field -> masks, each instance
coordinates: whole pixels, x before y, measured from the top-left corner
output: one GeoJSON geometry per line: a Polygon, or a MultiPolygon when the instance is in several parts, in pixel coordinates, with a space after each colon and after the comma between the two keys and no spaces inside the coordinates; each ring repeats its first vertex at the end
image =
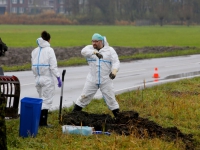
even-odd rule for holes
{"type": "Polygon", "coordinates": [[[141,27],[137,26],[81,26],[43,25],[0,25],[0,36],[6,44],[10,47],[36,47],[36,40],[40,35],[43,30],[47,30],[51,35],[52,39],[51,40],[51,47],[64,47],[81,46],[86,45],[91,43],[91,36],[95,33],[99,33],[107,37],[108,41],[111,46],[136,47],[155,46],[190,46],[200,47],[200,41],[199,43],[200,36],[199,31],[200,33],[200,26],[192,26],[188,27],[184,26],[162,26],[164,27],[156,26],[145,26],[141,27]]]}
{"type": "MultiPolygon", "coordinates": [[[[127,112],[136,112],[138,116],[130,115],[122,120],[107,120],[103,119],[104,122],[99,122],[100,130],[104,131],[110,128],[111,136],[103,135],[96,135],[88,136],[63,134],[61,130],[61,126],[58,122],[58,111],[49,113],[49,121],[54,127],[50,129],[44,128],[40,128],[36,138],[22,138],[18,136],[19,124],[19,119],[11,120],[6,121],[7,129],[7,141],[9,150],[28,149],[26,150],[45,149],[50,149],[54,150],[59,149],[104,149],[123,150],[130,149],[141,150],[145,149],[154,150],[160,149],[167,150],[187,150],[200,149],[200,98],[199,96],[200,78],[192,78],[179,81],[174,83],[170,83],[142,90],[141,89],[118,95],[116,97],[122,111],[121,116],[127,112]]],[[[200,53],[199,49],[200,45],[199,38],[200,40],[200,26],[193,26],[189,27],[179,26],[147,26],[143,27],[127,26],[43,26],[7,25],[0,25],[0,36],[10,49],[8,51],[5,57],[0,57],[1,64],[7,60],[7,64],[13,60],[12,65],[20,65],[18,70],[25,70],[30,67],[30,52],[36,45],[36,39],[39,37],[42,30],[46,30],[51,33],[52,38],[51,45],[55,50],[60,66],[83,64],[79,59],[81,48],[85,45],[90,44],[92,34],[98,32],[106,36],[110,45],[116,48],[121,60],[127,61],[137,59],[174,56],[200,53]],[[29,66],[23,69],[19,68],[25,63],[29,66]],[[24,58],[29,58],[23,63],[24,58]],[[71,58],[74,60],[70,63],[71,58]]],[[[91,114],[95,113],[96,117],[106,113],[106,117],[112,117],[111,113],[108,109],[103,100],[98,101],[92,101],[83,111],[91,114]]],[[[63,117],[65,122],[69,124],[72,120],[68,121],[70,115],[74,120],[76,114],[70,114],[72,108],[65,108],[63,117]]],[[[88,125],[85,117],[84,120],[75,119],[78,125],[88,125]]],[[[83,113],[77,115],[80,116],[85,114],[83,113]]]]}

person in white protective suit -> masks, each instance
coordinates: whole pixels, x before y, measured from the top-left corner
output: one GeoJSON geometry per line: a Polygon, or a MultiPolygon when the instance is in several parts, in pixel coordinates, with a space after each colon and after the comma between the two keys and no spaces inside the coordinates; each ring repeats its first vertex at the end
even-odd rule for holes
{"type": "Polygon", "coordinates": [[[55,90],[54,76],[57,78],[58,82],[58,87],[62,87],[62,82],[60,78],[60,74],[57,67],[57,60],[54,51],[50,46],[50,39],[51,37],[49,33],[45,31],[41,32],[41,37],[37,39],[37,41],[38,47],[33,50],[31,54],[32,70],[35,77],[35,80],[36,88],[40,98],[43,99],[41,112],[40,121],[39,125],[48,127],[49,125],[47,124],[48,112],[52,104],[55,90]]]}
{"type": "Polygon", "coordinates": [[[86,58],[90,68],[89,72],[87,76],[86,80],[81,96],[79,96],[74,106],[73,111],[80,111],[90,103],[93,97],[99,88],[108,107],[113,113],[116,118],[119,112],[119,105],[117,101],[116,100],[113,85],[112,79],[114,79],[115,78],[120,66],[120,62],[118,58],[118,56],[115,50],[111,47],[109,45],[105,37],[97,33],[95,33],[92,37],[92,45],[88,45],[83,48],[81,52],[82,55],[86,58]]]}

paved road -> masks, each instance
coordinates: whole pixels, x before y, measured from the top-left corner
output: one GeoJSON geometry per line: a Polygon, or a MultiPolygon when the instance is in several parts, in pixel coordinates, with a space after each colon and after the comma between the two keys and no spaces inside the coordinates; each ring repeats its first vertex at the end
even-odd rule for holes
{"type": "MultiPolygon", "coordinates": [[[[144,84],[144,80],[146,87],[167,82],[172,82],[181,79],[200,75],[199,71],[200,65],[200,55],[190,55],[192,56],[177,57],[150,59],[121,63],[120,71],[119,71],[115,80],[113,80],[115,89],[115,93],[118,94],[127,91],[139,88],[143,88],[144,84]],[[160,77],[157,82],[152,77],[154,73],[156,66],[158,69],[158,73],[160,77]]],[[[88,66],[82,66],[80,67],[71,67],[59,68],[60,73],[62,74],[62,69],[66,69],[65,81],[63,91],[64,89],[63,98],[63,107],[70,107],[73,103],[81,93],[88,71],[88,66]]],[[[24,97],[38,97],[34,84],[34,79],[33,75],[31,71],[24,71],[20,72],[7,72],[4,74],[9,76],[14,75],[18,77],[20,81],[21,85],[21,99],[24,97]]],[[[60,102],[61,89],[56,86],[56,91],[53,104],[52,110],[58,109],[60,102]]],[[[101,94],[99,90],[94,97],[96,98],[101,98],[101,94]]]]}

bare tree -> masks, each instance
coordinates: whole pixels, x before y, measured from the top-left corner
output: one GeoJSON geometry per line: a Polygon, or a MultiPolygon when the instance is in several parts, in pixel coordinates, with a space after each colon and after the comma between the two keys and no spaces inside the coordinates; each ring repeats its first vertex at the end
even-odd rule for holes
{"type": "Polygon", "coordinates": [[[73,15],[75,16],[79,14],[79,0],[71,0],[70,3],[71,1],[72,11],[73,15]]]}
{"type": "Polygon", "coordinates": [[[190,24],[190,21],[192,17],[193,11],[193,0],[185,0],[185,3],[183,5],[183,9],[184,13],[183,11],[186,21],[187,19],[187,26],[191,25],[190,24]]]}
{"type": "Polygon", "coordinates": [[[166,17],[167,17],[169,12],[169,8],[170,0],[155,0],[155,8],[154,6],[155,10],[154,8],[156,14],[158,17],[160,21],[160,26],[163,26],[163,22],[166,17]]]}
{"type": "Polygon", "coordinates": [[[177,16],[181,22],[181,25],[183,25],[184,18],[184,14],[183,11],[184,13],[183,7],[183,3],[182,2],[180,3],[176,3],[175,9],[176,7],[176,12],[177,16]]]}
{"type": "Polygon", "coordinates": [[[75,17],[80,16],[77,18],[84,20],[84,22],[96,23],[100,23],[113,24],[117,20],[124,20],[132,22],[136,20],[151,19],[155,22],[158,17],[160,26],[163,26],[164,21],[180,20],[182,25],[184,20],[187,20],[188,25],[190,24],[191,18],[195,19],[200,21],[200,0],[100,0],[102,1],[96,0],[65,0],[66,4],[65,6],[68,14],[71,14],[71,17],[75,17]]]}
{"type": "Polygon", "coordinates": [[[98,20],[98,22],[103,22],[107,24],[114,23],[115,19],[115,14],[114,10],[115,5],[114,4],[114,0],[100,0],[102,1],[96,0],[89,0],[89,7],[90,11],[93,11],[93,13],[96,13],[98,17],[94,19],[98,20]],[[96,12],[100,11],[99,12],[99,13],[96,12]]]}

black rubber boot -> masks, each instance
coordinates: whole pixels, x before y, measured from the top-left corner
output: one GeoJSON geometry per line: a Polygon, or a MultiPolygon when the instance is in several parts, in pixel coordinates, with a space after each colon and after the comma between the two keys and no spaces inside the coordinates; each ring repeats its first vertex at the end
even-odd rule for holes
{"type": "Polygon", "coordinates": [[[45,126],[45,119],[46,121],[45,116],[45,110],[41,110],[40,120],[39,125],[40,126],[45,126]]]}
{"type": "Polygon", "coordinates": [[[116,117],[117,117],[119,113],[119,109],[114,109],[116,110],[112,110],[112,112],[116,119],[116,117]]]}
{"type": "Polygon", "coordinates": [[[83,108],[75,104],[73,110],[72,109],[73,113],[75,111],[81,111],[82,109],[83,108]]]}
{"type": "Polygon", "coordinates": [[[40,126],[47,127],[49,128],[53,126],[49,124],[47,124],[48,114],[48,109],[44,109],[41,111],[40,122],[40,126]]]}

